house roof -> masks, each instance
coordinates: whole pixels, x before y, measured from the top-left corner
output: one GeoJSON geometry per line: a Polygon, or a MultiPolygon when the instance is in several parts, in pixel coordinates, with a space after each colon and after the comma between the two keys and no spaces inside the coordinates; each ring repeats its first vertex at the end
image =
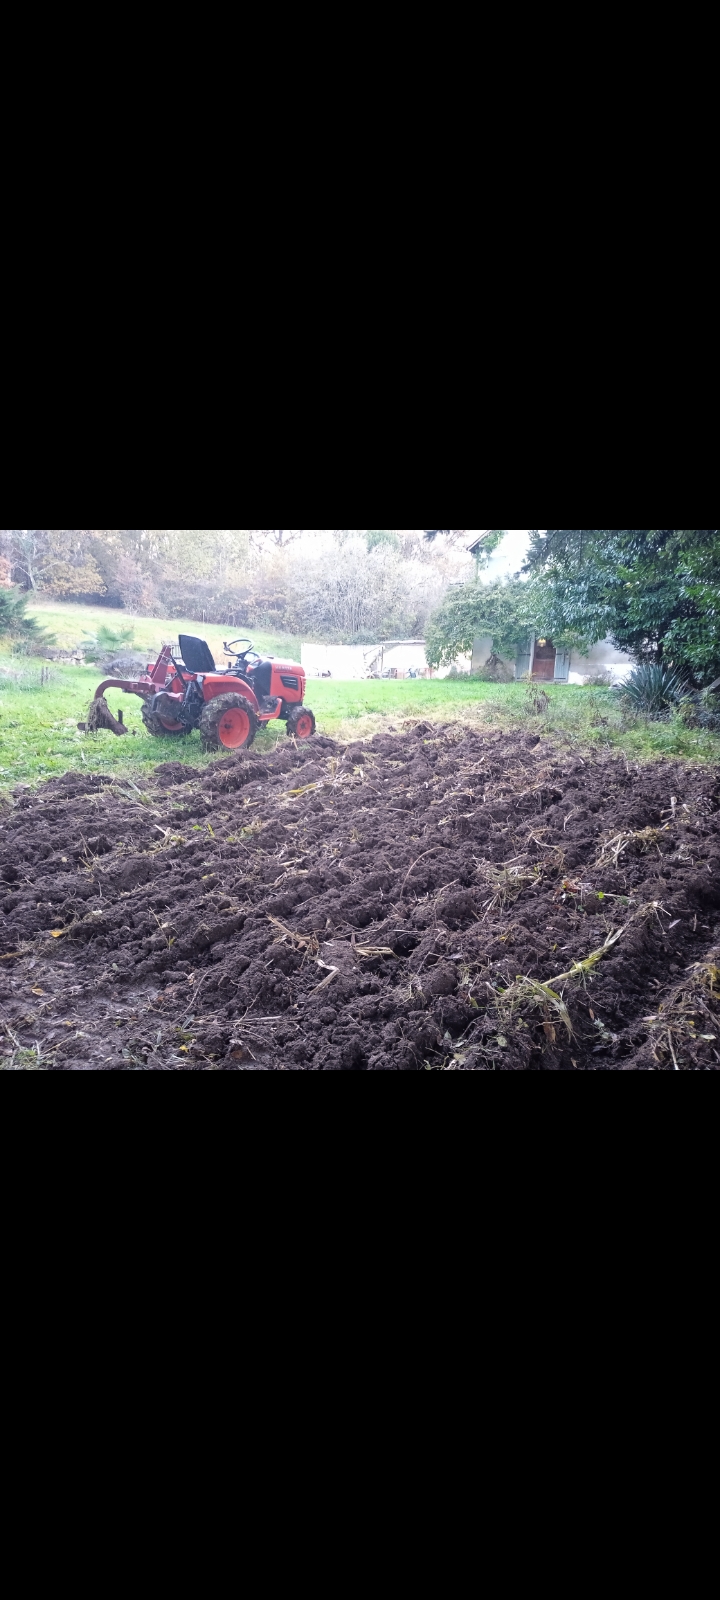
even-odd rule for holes
{"type": "Polygon", "coordinates": [[[487,531],[484,531],[468,548],[469,553],[475,553],[488,537],[487,531]]]}

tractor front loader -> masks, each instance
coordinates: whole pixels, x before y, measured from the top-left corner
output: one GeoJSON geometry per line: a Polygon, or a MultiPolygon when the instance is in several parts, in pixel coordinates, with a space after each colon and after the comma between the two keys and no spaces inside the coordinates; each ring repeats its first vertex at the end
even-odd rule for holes
{"type": "MultiPolygon", "coordinates": [[[[276,719],[286,721],[287,734],[303,740],[315,733],[315,715],[303,704],[307,677],[300,664],[257,655],[250,640],[240,639],[224,645],[225,653],[234,658],[232,666],[217,668],[206,640],[191,636],[179,635],[180,657],[166,644],[155,662],[148,664],[147,673],[134,680],[107,679],[97,688],[93,704],[103,700],[107,689],[115,688],[143,699],[142,715],[146,730],[155,736],[185,737],[198,727],[206,748],[245,749],[251,745],[259,728],[276,719]]],[[[99,722],[90,712],[89,726],[99,722]]]]}

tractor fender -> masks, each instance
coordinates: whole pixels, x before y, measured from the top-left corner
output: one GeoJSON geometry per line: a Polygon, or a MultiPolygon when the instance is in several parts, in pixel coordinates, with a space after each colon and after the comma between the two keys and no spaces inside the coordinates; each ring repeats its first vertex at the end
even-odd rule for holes
{"type": "Polygon", "coordinates": [[[242,695],[257,716],[260,712],[260,707],[254,691],[244,679],[223,676],[213,677],[206,675],[202,684],[203,699],[207,703],[218,696],[230,693],[236,693],[242,695]]]}
{"type": "Polygon", "coordinates": [[[179,710],[182,707],[184,695],[173,693],[169,691],[162,690],[156,694],[148,701],[150,712],[154,714],[162,711],[162,707],[157,706],[161,699],[166,706],[168,701],[175,702],[179,710]]]}

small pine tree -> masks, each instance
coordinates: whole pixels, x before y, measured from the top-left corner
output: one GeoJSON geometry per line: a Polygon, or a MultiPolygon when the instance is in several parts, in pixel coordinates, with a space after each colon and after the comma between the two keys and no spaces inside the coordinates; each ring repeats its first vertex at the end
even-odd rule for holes
{"type": "Polygon", "coordinates": [[[28,616],[26,610],[28,597],[17,588],[2,586],[0,590],[0,635],[22,643],[27,647],[39,647],[50,642],[50,638],[33,617],[28,616]]]}

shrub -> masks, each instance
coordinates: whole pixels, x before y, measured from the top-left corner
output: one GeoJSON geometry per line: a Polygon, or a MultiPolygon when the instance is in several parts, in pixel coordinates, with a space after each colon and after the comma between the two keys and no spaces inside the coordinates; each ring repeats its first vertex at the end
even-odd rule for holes
{"type": "Polygon", "coordinates": [[[679,709],[679,715],[685,727],[709,729],[714,732],[720,731],[720,698],[713,692],[714,686],[710,688],[696,692],[683,701],[679,709]]]}
{"type": "Polygon", "coordinates": [[[477,681],[487,683],[505,683],[513,681],[515,677],[514,666],[493,651],[482,667],[472,670],[471,677],[477,681]]]}
{"type": "Polygon", "coordinates": [[[114,629],[102,624],[94,635],[82,630],[89,643],[82,647],[87,662],[92,663],[117,654],[132,651],[134,644],[134,629],[133,625],[114,629]]]}
{"type": "Polygon", "coordinates": [[[653,717],[661,716],[670,709],[679,705],[688,697],[689,687],[676,668],[664,666],[658,663],[648,663],[636,667],[625,683],[619,686],[616,692],[637,711],[653,717]]]}
{"type": "Polygon", "coordinates": [[[548,711],[552,699],[538,681],[528,680],[526,688],[525,707],[526,713],[533,715],[543,715],[548,711]]]}

